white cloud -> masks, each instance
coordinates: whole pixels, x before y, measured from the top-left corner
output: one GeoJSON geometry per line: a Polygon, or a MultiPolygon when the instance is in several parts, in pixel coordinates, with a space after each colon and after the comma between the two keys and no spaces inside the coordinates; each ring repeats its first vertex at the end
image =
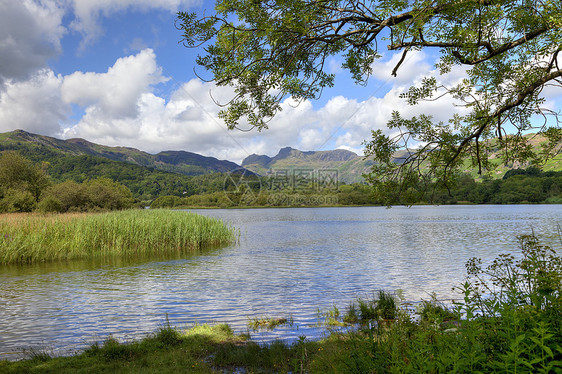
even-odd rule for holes
{"type": "MultiPolygon", "coordinates": [[[[225,125],[218,117],[219,108],[210,95],[219,102],[227,102],[233,93],[232,89],[194,80],[184,83],[167,97],[159,96],[157,86],[167,80],[158,64],[153,50],[144,48],[142,39],[131,40],[130,48],[142,49],[136,54],[120,58],[105,73],[78,72],[62,77],[45,68],[48,59],[61,53],[61,39],[67,31],[62,25],[64,15],[72,20],[70,28],[83,34],[83,45],[103,34],[101,19],[123,11],[158,9],[172,12],[195,5],[200,0],[0,0],[0,76],[5,77],[4,90],[0,90],[0,123],[3,131],[21,128],[34,132],[55,136],[61,133],[66,137],[82,137],[101,144],[131,146],[147,151],[186,150],[239,162],[251,153],[275,155],[281,147],[289,146],[305,150],[331,149],[337,147],[358,151],[372,129],[384,128],[393,109],[403,110],[408,115],[421,112],[434,114],[438,118],[449,118],[452,108],[446,100],[421,105],[415,108],[408,108],[398,96],[408,85],[430,70],[426,55],[420,52],[410,52],[397,77],[389,80],[392,86],[384,97],[359,101],[342,95],[331,98],[322,108],[314,108],[312,102],[305,101],[298,105],[290,98],[281,103],[283,110],[269,123],[269,130],[244,132],[225,130],[225,125]],[[73,124],[67,123],[73,105],[82,107],[85,114],[73,124]]],[[[386,81],[400,56],[396,55],[386,61],[376,61],[373,66],[375,78],[386,81]]],[[[332,73],[342,72],[336,59],[330,59],[329,68],[332,73]]]]}
{"type": "Polygon", "coordinates": [[[9,79],[21,80],[27,79],[38,70],[45,67],[48,59],[59,54],[61,50],[60,41],[66,30],[62,25],[62,19],[64,12],[55,1],[45,0],[39,2],[28,0],[0,0],[0,84],[9,79]]]}
{"type": "Polygon", "coordinates": [[[342,72],[343,70],[341,65],[343,64],[340,61],[333,57],[332,57],[328,59],[327,71],[332,74],[337,74],[342,72]]]}
{"type": "MultiPolygon", "coordinates": [[[[245,152],[241,149],[231,137],[245,137],[236,132],[227,132],[217,117],[218,108],[211,99],[208,92],[214,85],[193,80],[178,88],[167,101],[151,92],[147,92],[144,87],[139,88],[136,95],[131,95],[137,110],[134,116],[116,118],[107,111],[99,110],[99,103],[92,103],[86,110],[86,114],[79,123],[65,131],[65,137],[84,137],[91,141],[97,142],[108,145],[124,145],[133,146],[146,151],[155,152],[166,150],[186,150],[226,158],[238,152],[242,158],[246,156],[245,152]]],[[[117,76],[113,79],[121,80],[123,76],[117,76]]]]}
{"type": "MultiPolygon", "coordinates": [[[[0,121],[4,126],[4,131],[20,128],[47,135],[56,135],[62,132],[64,137],[81,137],[93,142],[113,146],[130,146],[151,152],[167,150],[185,150],[238,162],[252,153],[275,155],[281,147],[289,146],[303,150],[342,148],[359,152],[363,141],[370,138],[371,129],[384,128],[393,109],[401,109],[406,116],[424,112],[446,120],[452,112],[451,103],[446,100],[423,104],[414,108],[406,107],[399,95],[406,87],[396,83],[384,97],[360,101],[342,96],[333,97],[321,108],[315,109],[309,100],[298,105],[290,98],[281,103],[283,110],[269,123],[269,130],[244,132],[226,130],[224,124],[218,117],[219,108],[212,99],[226,103],[233,93],[232,88],[191,80],[178,87],[166,98],[158,96],[157,85],[167,80],[157,62],[155,53],[150,49],[145,49],[136,54],[118,59],[105,73],[77,72],[64,77],[55,75],[49,70],[44,70],[29,80],[16,83],[10,82],[6,91],[0,97],[0,121]],[[80,105],[86,113],[77,122],[62,130],[60,126],[66,123],[72,105],[80,105]]],[[[421,72],[411,79],[419,78],[421,72]]]]}
{"type": "MultiPolygon", "coordinates": [[[[58,56],[62,52],[61,39],[68,31],[63,24],[63,16],[71,17],[69,28],[82,34],[81,49],[104,34],[100,18],[109,16],[117,12],[132,10],[148,11],[154,9],[166,10],[174,13],[181,9],[186,9],[201,4],[201,0],[0,0],[0,84],[9,79],[25,80],[37,71],[47,67],[48,59],[58,56]]],[[[140,39],[132,41],[131,48],[139,50],[144,43],[140,39]]]]}
{"type": "Polygon", "coordinates": [[[22,129],[43,135],[60,136],[61,132],[59,122],[64,122],[70,112],[70,106],[64,103],[60,96],[61,76],[55,76],[51,70],[42,70],[27,81],[19,82],[11,81],[5,84],[5,88],[0,94],[0,131],[5,132],[17,129],[22,129]]]}
{"type": "Polygon", "coordinates": [[[397,71],[397,77],[392,76],[392,70],[396,67],[402,56],[402,53],[394,53],[389,60],[384,60],[378,59],[372,64],[373,76],[377,79],[383,81],[390,81],[395,84],[401,84],[408,83],[408,84],[420,76],[420,73],[426,73],[431,69],[431,65],[427,62],[428,56],[422,51],[409,51],[401,65],[397,71]]]}
{"type": "Polygon", "coordinates": [[[201,0],[98,0],[71,0],[75,17],[70,26],[73,30],[80,32],[83,36],[82,48],[102,35],[104,31],[100,23],[100,16],[108,16],[117,12],[131,9],[136,10],[146,11],[150,9],[161,9],[169,11],[173,13],[178,11],[181,8],[187,8],[201,3],[201,0]]]}
{"type": "Polygon", "coordinates": [[[62,97],[65,102],[77,104],[88,107],[87,116],[100,116],[108,118],[117,119],[136,116],[138,111],[138,99],[141,94],[149,92],[153,85],[164,82],[169,79],[163,76],[161,68],[157,65],[155,53],[150,49],[146,49],[135,55],[118,59],[113,66],[108,69],[107,73],[77,72],[65,77],[62,87],[62,97]]]}

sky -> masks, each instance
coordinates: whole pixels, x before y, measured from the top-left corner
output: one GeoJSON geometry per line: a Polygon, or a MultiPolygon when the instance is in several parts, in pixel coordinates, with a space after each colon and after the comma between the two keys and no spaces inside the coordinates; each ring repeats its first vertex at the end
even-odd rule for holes
{"type": "MultiPolygon", "coordinates": [[[[433,58],[423,52],[410,53],[395,79],[390,72],[401,56],[388,54],[374,63],[374,73],[367,86],[356,86],[337,57],[330,59],[328,69],[336,75],[335,87],[325,90],[320,100],[304,102],[297,106],[290,97],[282,103],[283,109],[270,123],[268,130],[247,132],[228,130],[217,114],[220,109],[211,98],[224,102],[232,95],[232,89],[201,81],[193,71],[204,77],[209,75],[195,64],[195,59],[202,50],[188,49],[181,44],[181,32],[175,28],[176,11],[212,12],[213,1],[200,0],[0,0],[0,133],[18,129],[63,139],[78,138],[109,146],[128,146],[152,153],[168,150],[184,150],[239,163],[252,153],[275,156],[280,148],[288,146],[305,151],[312,150],[348,149],[362,155],[363,142],[370,139],[371,130],[383,129],[393,110],[400,109],[406,116],[422,113],[433,115],[436,120],[446,120],[455,109],[450,100],[445,99],[409,108],[398,95],[426,75],[435,73],[433,58]]],[[[464,72],[455,68],[448,76],[440,78],[444,84],[452,84],[462,78],[464,72]]]]}

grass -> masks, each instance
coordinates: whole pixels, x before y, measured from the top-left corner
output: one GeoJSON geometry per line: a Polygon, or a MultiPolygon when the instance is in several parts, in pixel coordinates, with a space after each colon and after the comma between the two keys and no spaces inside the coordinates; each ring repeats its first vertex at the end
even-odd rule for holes
{"type": "Polygon", "coordinates": [[[293,325],[293,321],[292,317],[288,319],[284,317],[273,318],[269,317],[257,318],[251,318],[248,322],[248,327],[253,330],[266,329],[272,330],[280,326],[287,324],[291,326],[293,325]]]}
{"type": "Polygon", "coordinates": [[[51,261],[111,257],[133,257],[150,256],[177,253],[189,253],[205,247],[224,245],[232,242],[237,238],[234,229],[225,225],[222,221],[187,212],[163,210],[129,210],[115,212],[91,214],[80,213],[43,215],[39,214],[0,214],[0,264],[15,264],[51,261]]]}

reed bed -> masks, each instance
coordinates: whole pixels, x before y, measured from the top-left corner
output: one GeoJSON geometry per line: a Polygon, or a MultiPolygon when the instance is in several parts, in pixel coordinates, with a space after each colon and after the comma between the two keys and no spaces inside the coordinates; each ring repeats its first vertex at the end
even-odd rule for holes
{"type": "Polygon", "coordinates": [[[137,257],[194,252],[202,248],[229,244],[236,240],[236,234],[234,228],[228,226],[221,221],[188,212],[163,210],[128,210],[115,212],[91,214],[55,214],[51,215],[31,214],[8,214],[0,215],[0,264],[11,264],[107,257],[113,256],[124,257],[137,257]]]}

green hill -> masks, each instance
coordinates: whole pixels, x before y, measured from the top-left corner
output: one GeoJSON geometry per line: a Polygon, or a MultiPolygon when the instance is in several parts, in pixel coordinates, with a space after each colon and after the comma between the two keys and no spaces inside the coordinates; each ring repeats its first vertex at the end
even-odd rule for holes
{"type": "Polygon", "coordinates": [[[62,140],[18,130],[12,132],[0,134],[0,151],[14,150],[34,162],[41,163],[54,182],[69,180],[79,182],[100,177],[108,177],[127,186],[138,199],[149,200],[164,195],[187,196],[221,190],[225,177],[225,172],[239,168],[238,164],[228,161],[223,161],[189,152],[164,152],[154,155],[132,148],[103,146],[80,139],[62,140]]]}
{"type": "MultiPolygon", "coordinates": [[[[64,140],[33,134],[20,130],[0,134],[0,151],[15,150],[25,157],[42,165],[55,183],[70,180],[79,182],[100,177],[108,177],[127,186],[138,199],[145,201],[152,200],[160,196],[172,195],[182,197],[217,192],[223,189],[227,172],[241,168],[236,163],[183,151],[169,151],[151,154],[133,148],[123,147],[109,147],[89,142],[83,139],[72,139],[64,140]]],[[[340,149],[328,151],[302,151],[287,147],[280,150],[274,158],[264,155],[251,155],[242,162],[243,167],[259,175],[266,176],[285,172],[291,175],[296,170],[337,170],[339,182],[350,184],[364,181],[362,175],[370,170],[373,161],[349,151],[340,149]]],[[[514,163],[506,165],[501,165],[492,173],[494,178],[501,178],[510,170],[526,168],[530,165],[514,163]]],[[[544,171],[562,171],[562,154],[544,164],[544,171]]],[[[542,138],[537,136],[529,136],[529,141],[538,152],[542,138]]],[[[479,178],[474,167],[467,164],[465,172],[475,178],[479,178]]],[[[404,154],[396,154],[395,161],[399,163],[404,154]]]]}
{"type": "Polygon", "coordinates": [[[200,155],[195,153],[183,151],[169,151],[152,154],[128,147],[112,147],[95,144],[83,139],[74,139],[62,140],[46,136],[29,133],[22,130],[16,130],[11,132],[0,134],[0,150],[16,150],[27,157],[42,162],[44,156],[50,157],[55,155],[76,156],[90,156],[99,157],[115,161],[125,162],[141,166],[188,175],[198,175],[217,172],[226,172],[240,168],[237,164],[233,162],[200,155]]]}

